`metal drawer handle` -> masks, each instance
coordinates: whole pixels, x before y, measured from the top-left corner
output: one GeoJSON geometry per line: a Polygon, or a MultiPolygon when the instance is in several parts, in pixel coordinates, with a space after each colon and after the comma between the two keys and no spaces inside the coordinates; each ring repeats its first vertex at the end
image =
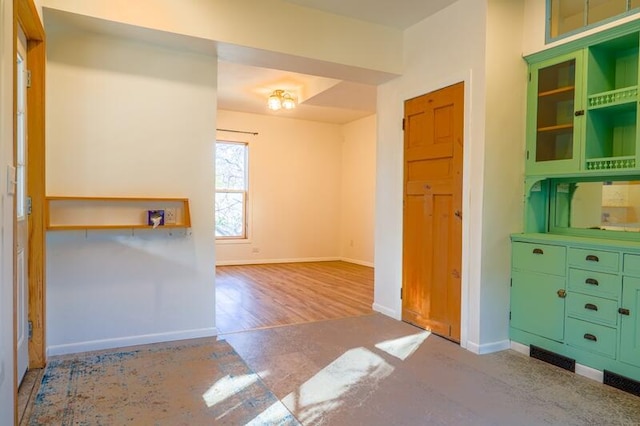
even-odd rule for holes
{"type": "Polygon", "coordinates": [[[598,256],[594,255],[587,255],[586,257],[586,261],[599,262],[599,260],[598,256]]]}
{"type": "Polygon", "coordinates": [[[597,337],[595,335],[588,333],[587,333],[583,335],[584,339],[596,342],[597,341],[597,337]]]}
{"type": "Polygon", "coordinates": [[[595,279],[591,278],[587,278],[585,281],[586,285],[587,284],[598,286],[599,284],[599,282],[595,279]]]}
{"type": "Polygon", "coordinates": [[[584,307],[585,309],[594,311],[598,311],[598,307],[595,305],[590,303],[586,303],[584,307]]]}
{"type": "Polygon", "coordinates": [[[533,248],[533,254],[540,254],[540,255],[544,254],[543,250],[539,248],[535,248],[534,250],[533,248]]]}
{"type": "Polygon", "coordinates": [[[620,314],[625,315],[630,315],[630,310],[626,308],[619,308],[618,311],[620,314]]]}

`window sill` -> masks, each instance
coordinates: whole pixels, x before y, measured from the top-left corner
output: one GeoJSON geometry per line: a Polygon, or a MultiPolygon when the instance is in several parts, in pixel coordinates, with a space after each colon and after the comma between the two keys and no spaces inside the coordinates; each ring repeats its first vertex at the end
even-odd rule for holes
{"type": "Polygon", "coordinates": [[[230,245],[237,244],[251,244],[251,240],[249,239],[215,239],[215,244],[227,245],[232,244],[230,245]]]}

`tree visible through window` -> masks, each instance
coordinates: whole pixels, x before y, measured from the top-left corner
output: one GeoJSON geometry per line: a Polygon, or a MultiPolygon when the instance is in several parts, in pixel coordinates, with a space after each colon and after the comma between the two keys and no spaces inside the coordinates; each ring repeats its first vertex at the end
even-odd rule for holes
{"type": "Polygon", "coordinates": [[[216,169],[215,196],[215,236],[219,239],[242,239],[247,238],[247,230],[246,209],[248,190],[248,147],[246,143],[220,141],[216,143],[216,156],[215,165],[216,169]]]}

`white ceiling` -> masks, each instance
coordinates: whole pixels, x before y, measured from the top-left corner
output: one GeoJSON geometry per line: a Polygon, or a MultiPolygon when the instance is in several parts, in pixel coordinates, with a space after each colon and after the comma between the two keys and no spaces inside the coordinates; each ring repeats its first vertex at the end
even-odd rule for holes
{"type": "Polygon", "coordinates": [[[360,20],[396,28],[403,30],[417,23],[456,2],[458,0],[283,0],[286,2],[360,20]]]}
{"type": "MultiPolygon", "coordinates": [[[[247,65],[244,59],[244,64],[220,60],[218,72],[218,109],[261,114],[270,114],[285,117],[342,124],[373,114],[376,110],[376,86],[247,65]],[[289,90],[298,100],[298,105],[294,110],[271,112],[266,107],[267,96],[275,89],[289,90]]],[[[373,23],[401,29],[407,28],[457,1],[457,0],[283,0],[283,1],[373,23]]],[[[105,21],[45,9],[45,24],[47,31],[62,28],[104,33],[127,37],[143,38],[150,42],[167,43],[177,48],[193,48],[192,42],[173,37],[169,40],[156,34],[105,21]]],[[[211,46],[200,46],[201,50],[206,51],[211,46]]]]}
{"type": "MultiPolygon", "coordinates": [[[[220,109],[274,115],[293,118],[336,123],[346,123],[376,112],[376,86],[353,83],[294,73],[225,62],[220,62],[218,73],[218,105],[220,109]],[[266,98],[275,89],[289,90],[299,98],[300,103],[295,110],[272,112],[266,108],[266,98]]],[[[283,0],[286,2],[364,21],[400,29],[406,29],[458,0],[283,0]]]]}

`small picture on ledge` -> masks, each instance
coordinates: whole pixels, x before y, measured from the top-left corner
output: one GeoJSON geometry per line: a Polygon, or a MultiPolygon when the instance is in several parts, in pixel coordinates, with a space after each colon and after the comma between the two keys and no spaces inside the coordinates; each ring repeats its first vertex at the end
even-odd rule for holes
{"type": "Polygon", "coordinates": [[[164,224],[164,210],[149,210],[148,213],[148,225],[153,227],[154,228],[165,225],[164,224]]]}

